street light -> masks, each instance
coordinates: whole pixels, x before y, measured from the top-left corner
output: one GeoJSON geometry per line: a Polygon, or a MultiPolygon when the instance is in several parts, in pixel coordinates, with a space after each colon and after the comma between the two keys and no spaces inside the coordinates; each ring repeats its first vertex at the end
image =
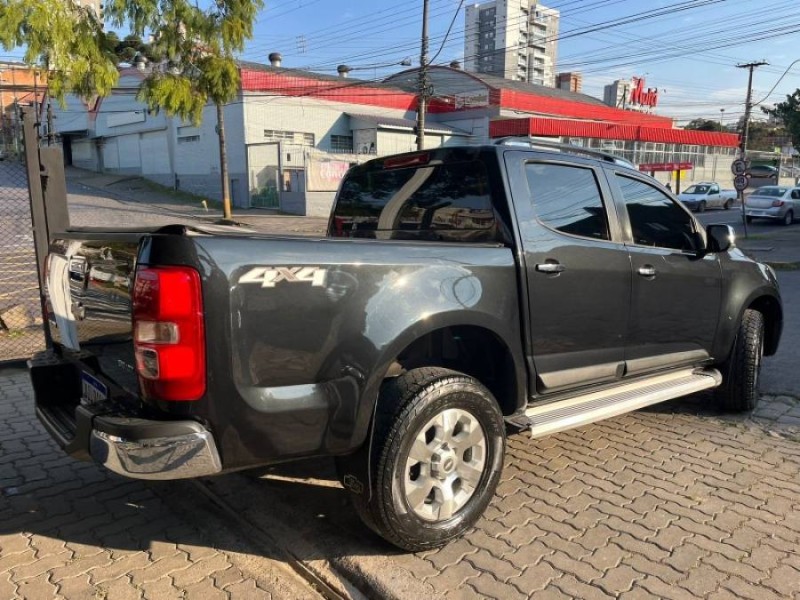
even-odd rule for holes
{"type": "Polygon", "coordinates": [[[725,108],[720,108],[720,119],[719,123],[720,125],[720,129],[723,129],[724,127],[723,120],[724,122],[724,116],[725,108]]]}
{"type": "Polygon", "coordinates": [[[378,68],[381,68],[395,66],[411,66],[411,61],[408,57],[401,61],[382,64],[375,64],[358,66],[352,67],[345,64],[341,64],[337,66],[337,71],[340,77],[346,78],[351,71],[363,70],[367,70],[371,69],[375,70],[374,76],[377,77],[376,72],[378,68]]]}

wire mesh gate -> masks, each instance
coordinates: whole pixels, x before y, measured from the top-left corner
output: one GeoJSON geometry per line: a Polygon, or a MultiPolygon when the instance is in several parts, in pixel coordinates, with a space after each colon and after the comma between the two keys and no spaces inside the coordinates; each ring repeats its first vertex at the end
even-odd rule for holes
{"type": "Polygon", "coordinates": [[[44,348],[44,343],[36,259],[32,227],[31,210],[25,164],[17,158],[8,157],[0,162],[0,266],[0,359],[0,363],[25,359],[44,348]]]}

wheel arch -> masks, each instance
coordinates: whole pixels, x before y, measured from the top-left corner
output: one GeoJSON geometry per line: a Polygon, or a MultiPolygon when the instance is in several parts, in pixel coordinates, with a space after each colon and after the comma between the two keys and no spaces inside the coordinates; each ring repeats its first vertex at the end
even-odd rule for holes
{"type": "Polygon", "coordinates": [[[761,295],[751,300],[746,308],[756,310],[764,315],[765,325],[764,354],[768,356],[774,355],[777,350],[781,335],[783,318],[783,312],[781,304],[774,296],[768,295],[761,295]]]}

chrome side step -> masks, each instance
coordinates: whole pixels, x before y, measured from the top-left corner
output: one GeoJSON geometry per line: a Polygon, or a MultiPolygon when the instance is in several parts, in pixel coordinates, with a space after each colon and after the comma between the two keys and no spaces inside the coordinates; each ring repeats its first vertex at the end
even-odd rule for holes
{"type": "Polygon", "coordinates": [[[703,390],[717,387],[723,381],[720,373],[714,369],[701,369],[689,368],[636,381],[598,392],[593,392],[540,406],[534,406],[526,410],[524,414],[530,420],[531,437],[535,438],[578,427],[703,390]]]}

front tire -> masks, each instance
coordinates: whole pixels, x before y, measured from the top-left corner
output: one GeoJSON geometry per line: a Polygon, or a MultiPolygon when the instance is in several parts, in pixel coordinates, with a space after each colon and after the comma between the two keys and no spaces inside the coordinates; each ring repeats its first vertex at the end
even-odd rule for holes
{"type": "Polygon", "coordinates": [[[782,223],[784,226],[788,226],[793,224],[794,220],[793,211],[789,210],[784,217],[782,223]]]}
{"type": "Polygon", "coordinates": [[[475,379],[457,372],[441,368],[418,368],[383,383],[375,418],[371,462],[371,494],[351,494],[354,506],[364,522],[379,535],[404,550],[417,551],[439,547],[464,534],[478,520],[493,497],[502,468],[505,446],[505,428],[502,414],[492,394],[475,379]]]}
{"type": "Polygon", "coordinates": [[[758,383],[763,355],[764,345],[764,315],[756,310],[746,309],[743,315],[731,354],[721,369],[723,377],[723,384],[717,389],[716,396],[723,409],[730,412],[744,412],[753,410],[758,404],[758,383]]]}
{"type": "Polygon", "coordinates": [[[698,206],[697,212],[702,213],[706,211],[706,203],[705,201],[701,201],[698,206]]]}

